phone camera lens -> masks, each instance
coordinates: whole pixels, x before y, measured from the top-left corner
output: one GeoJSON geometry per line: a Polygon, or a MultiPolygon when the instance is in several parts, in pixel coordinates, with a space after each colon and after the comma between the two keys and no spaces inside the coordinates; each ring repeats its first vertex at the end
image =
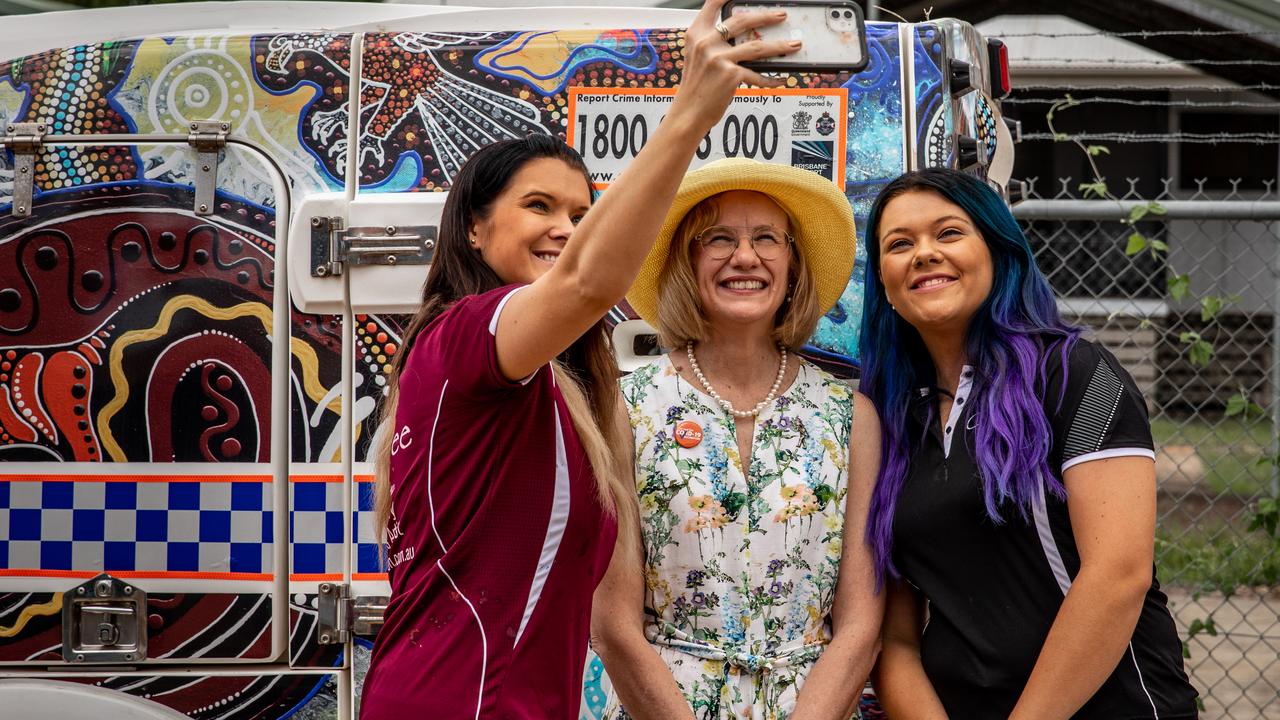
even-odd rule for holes
{"type": "Polygon", "coordinates": [[[852,18],[853,14],[851,10],[847,10],[844,12],[844,16],[847,20],[848,19],[852,18]]]}
{"type": "Polygon", "coordinates": [[[840,14],[838,10],[833,10],[832,9],[831,14],[832,19],[839,19],[840,14]]]}

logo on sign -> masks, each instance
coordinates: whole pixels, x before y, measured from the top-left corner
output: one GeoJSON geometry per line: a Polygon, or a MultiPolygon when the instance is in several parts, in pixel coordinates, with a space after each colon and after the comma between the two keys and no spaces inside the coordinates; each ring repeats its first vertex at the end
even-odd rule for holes
{"type": "Polygon", "coordinates": [[[810,134],[809,124],[812,119],[812,115],[804,110],[799,110],[791,115],[792,123],[792,135],[802,135],[806,136],[810,134]]]}
{"type": "Polygon", "coordinates": [[[836,130],[836,124],[830,113],[824,111],[816,123],[816,129],[818,133],[824,136],[829,135],[836,130]]]}
{"type": "Polygon", "coordinates": [[[834,179],[834,141],[815,140],[794,142],[792,146],[791,161],[791,166],[812,171],[825,178],[834,179]]]}

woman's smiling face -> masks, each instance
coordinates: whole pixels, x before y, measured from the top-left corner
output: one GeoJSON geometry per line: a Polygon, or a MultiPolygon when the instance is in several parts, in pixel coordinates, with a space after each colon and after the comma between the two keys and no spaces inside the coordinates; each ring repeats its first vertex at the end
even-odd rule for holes
{"type": "Polygon", "coordinates": [[[893,198],[883,208],[878,226],[879,272],[888,299],[898,313],[924,336],[934,332],[965,332],[974,316],[990,294],[993,283],[993,262],[988,246],[970,217],[962,208],[932,190],[912,190],[893,198]]]}
{"type": "Polygon", "coordinates": [[[532,283],[554,264],[577,224],[590,208],[591,198],[590,189],[581,171],[556,158],[538,158],[528,162],[512,176],[505,189],[492,202],[485,217],[477,219],[471,227],[469,241],[480,253],[485,263],[506,283],[532,283]]]}
{"type": "Polygon", "coordinates": [[[774,320],[787,295],[792,250],[787,234],[790,230],[787,214],[767,195],[750,191],[730,191],[715,197],[717,216],[715,223],[692,241],[691,255],[693,272],[705,317],[713,327],[728,328],[759,324],[766,333],[772,332],[774,320]],[[772,250],[762,247],[772,238],[782,245],[772,250]],[[729,242],[733,242],[731,254],[721,257],[729,242]],[[767,256],[762,258],[756,247],[767,256]]]}

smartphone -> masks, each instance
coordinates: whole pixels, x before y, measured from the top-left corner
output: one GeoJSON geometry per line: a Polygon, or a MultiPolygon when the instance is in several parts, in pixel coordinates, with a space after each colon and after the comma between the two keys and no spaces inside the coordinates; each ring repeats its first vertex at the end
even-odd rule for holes
{"type": "Polygon", "coordinates": [[[745,67],[764,72],[818,72],[859,71],[867,65],[868,57],[865,24],[860,6],[850,1],[832,0],[732,0],[722,8],[722,18],[726,19],[735,14],[746,12],[784,10],[787,14],[786,20],[779,24],[757,29],[733,39],[734,42],[786,40],[802,40],[803,47],[794,54],[741,63],[745,67]]]}

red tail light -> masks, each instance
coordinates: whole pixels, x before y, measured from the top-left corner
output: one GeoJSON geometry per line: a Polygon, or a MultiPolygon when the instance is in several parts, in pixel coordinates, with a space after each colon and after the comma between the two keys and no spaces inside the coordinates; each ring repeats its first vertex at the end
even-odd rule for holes
{"type": "Polygon", "coordinates": [[[1009,70],[1007,46],[1001,41],[997,39],[988,39],[988,56],[991,78],[991,84],[992,96],[997,99],[1005,98],[1012,89],[1009,70]]]}

